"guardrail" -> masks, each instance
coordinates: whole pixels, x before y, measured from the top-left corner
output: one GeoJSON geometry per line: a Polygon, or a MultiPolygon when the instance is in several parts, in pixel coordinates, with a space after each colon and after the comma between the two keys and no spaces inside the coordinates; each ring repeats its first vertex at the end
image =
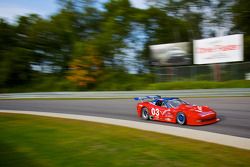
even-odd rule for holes
{"type": "Polygon", "coordinates": [[[97,91],[75,92],[44,92],[22,93],[6,93],[0,94],[0,99],[16,99],[43,98],[95,98],[131,98],[140,96],[153,95],[157,95],[171,97],[215,97],[246,96],[250,96],[250,88],[236,88],[232,89],[206,89],[184,90],[172,90],[140,91],[97,91]]]}

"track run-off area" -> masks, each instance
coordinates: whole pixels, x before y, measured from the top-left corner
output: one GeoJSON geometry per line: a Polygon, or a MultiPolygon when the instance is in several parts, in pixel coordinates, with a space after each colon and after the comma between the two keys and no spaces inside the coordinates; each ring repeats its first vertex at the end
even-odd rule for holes
{"type": "MultiPolygon", "coordinates": [[[[153,121],[145,121],[138,117],[136,111],[136,104],[137,102],[132,99],[97,99],[93,100],[88,99],[80,100],[51,100],[53,99],[45,100],[0,100],[0,111],[9,110],[30,111],[52,113],[69,114],[73,114],[75,118],[79,115],[84,116],[95,116],[88,119],[105,118],[111,118],[111,120],[106,120],[106,123],[115,119],[129,121],[134,122],[135,125],[129,125],[126,127],[135,127],[137,123],[147,123],[148,128],[150,123],[153,128],[146,129],[142,128],[141,129],[153,131],[154,128],[160,127],[164,129],[155,132],[168,131],[170,132],[175,130],[175,126],[179,130],[178,135],[180,137],[182,132],[184,137],[189,137],[188,132],[192,133],[190,138],[199,139],[203,140],[203,132],[212,132],[211,135],[215,133],[229,136],[233,136],[241,138],[248,142],[248,143],[244,143],[248,146],[250,140],[250,97],[215,97],[213,98],[182,98],[185,100],[193,104],[200,105],[207,105],[214,109],[217,113],[220,121],[214,124],[202,126],[189,126],[185,125],[183,126],[176,124],[153,121]]],[[[215,135],[214,137],[218,144],[222,144],[225,138],[215,135]]],[[[105,123],[105,121],[98,121],[95,121],[105,123]]],[[[123,122],[123,124],[115,124],[118,125],[127,124],[123,122]]],[[[233,143],[234,138],[232,138],[231,143],[233,143]]],[[[86,120],[87,117],[82,120],[86,120]]],[[[242,140],[238,140],[239,143],[242,140]]],[[[139,127],[141,124],[138,124],[139,127]]]]}

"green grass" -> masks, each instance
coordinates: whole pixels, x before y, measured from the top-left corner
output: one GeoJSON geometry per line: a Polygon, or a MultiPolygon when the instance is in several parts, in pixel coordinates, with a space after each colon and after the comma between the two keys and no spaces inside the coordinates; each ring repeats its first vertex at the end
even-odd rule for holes
{"type": "Polygon", "coordinates": [[[230,81],[219,82],[211,81],[183,81],[169,82],[165,82],[149,84],[146,88],[148,90],[173,90],[192,89],[204,89],[223,88],[250,88],[250,81],[248,80],[234,80],[230,81]]]}
{"type": "Polygon", "coordinates": [[[151,166],[161,167],[170,166],[179,167],[190,166],[194,167],[204,166],[215,167],[222,166],[228,167],[233,166],[241,166],[239,167],[249,166],[250,160],[250,151],[244,150],[193,140],[161,134],[116,126],[80,121],[64,119],[15,114],[6,114],[0,113],[0,166],[7,167],[17,166],[22,167],[34,166],[37,167],[43,166],[48,167],[75,166],[73,167],[94,166],[151,166]]]}
{"type": "Polygon", "coordinates": [[[142,90],[171,90],[194,89],[200,89],[223,88],[250,88],[250,81],[246,80],[237,80],[223,81],[219,82],[215,81],[200,80],[196,81],[184,79],[177,81],[162,82],[154,83],[156,79],[154,75],[150,74],[139,75],[129,74],[119,71],[115,71],[117,72],[107,73],[107,75],[103,76],[94,84],[89,85],[86,87],[80,87],[75,85],[62,76],[61,77],[57,76],[57,77],[53,76],[35,77],[32,81],[25,83],[27,84],[14,85],[7,87],[0,84],[0,93],[6,93],[29,92],[46,92],[69,91],[119,91],[142,90]]]}
{"type": "Polygon", "coordinates": [[[116,82],[118,81],[110,82],[101,82],[94,87],[90,89],[83,89],[77,88],[71,85],[66,82],[58,82],[57,84],[53,84],[49,82],[51,84],[39,84],[23,85],[18,87],[8,88],[0,88],[0,93],[5,93],[28,92],[44,92],[67,91],[118,91],[141,90],[172,90],[195,89],[203,89],[226,88],[250,88],[250,80],[236,80],[219,82],[213,81],[179,81],[165,82],[153,83],[148,80],[139,78],[140,79],[128,79],[124,81],[116,82]]]}

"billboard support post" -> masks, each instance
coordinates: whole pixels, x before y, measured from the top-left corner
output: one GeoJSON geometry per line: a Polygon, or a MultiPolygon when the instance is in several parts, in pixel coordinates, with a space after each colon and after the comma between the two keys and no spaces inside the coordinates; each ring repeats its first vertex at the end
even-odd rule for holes
{"type": "Polygon", "coordinates": [[[168,69],[168,78],[171,82],[173,75],[173,67],[169,66],[171,67],[166,68],[168,69]]]}
{"type": "Polygon", "coordinates": [[[215,81],[221,81],[221,71],[220,64],[213,64],[213,68],[214,78],[215,81]]]}

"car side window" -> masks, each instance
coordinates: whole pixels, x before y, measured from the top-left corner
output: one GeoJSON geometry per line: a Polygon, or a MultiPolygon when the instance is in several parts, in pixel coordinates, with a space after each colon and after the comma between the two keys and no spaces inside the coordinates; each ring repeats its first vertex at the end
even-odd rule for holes
{"type": "Polygon", "coordinates": [[[166,106],[167,108],[171,108],[171,104],[170,106],[169,101],[167,101],[166,106]]]}
{"type": "Polygon", "coordinates": [[[161,107],[167,107],[166,102],[164,100],[161,105],[161,107]]]}
{"type": "Polygon", "coordinates": [[[160,106],[162,105],[162,101],[160,100],[158,100],[155,105],[160,106]]]}

